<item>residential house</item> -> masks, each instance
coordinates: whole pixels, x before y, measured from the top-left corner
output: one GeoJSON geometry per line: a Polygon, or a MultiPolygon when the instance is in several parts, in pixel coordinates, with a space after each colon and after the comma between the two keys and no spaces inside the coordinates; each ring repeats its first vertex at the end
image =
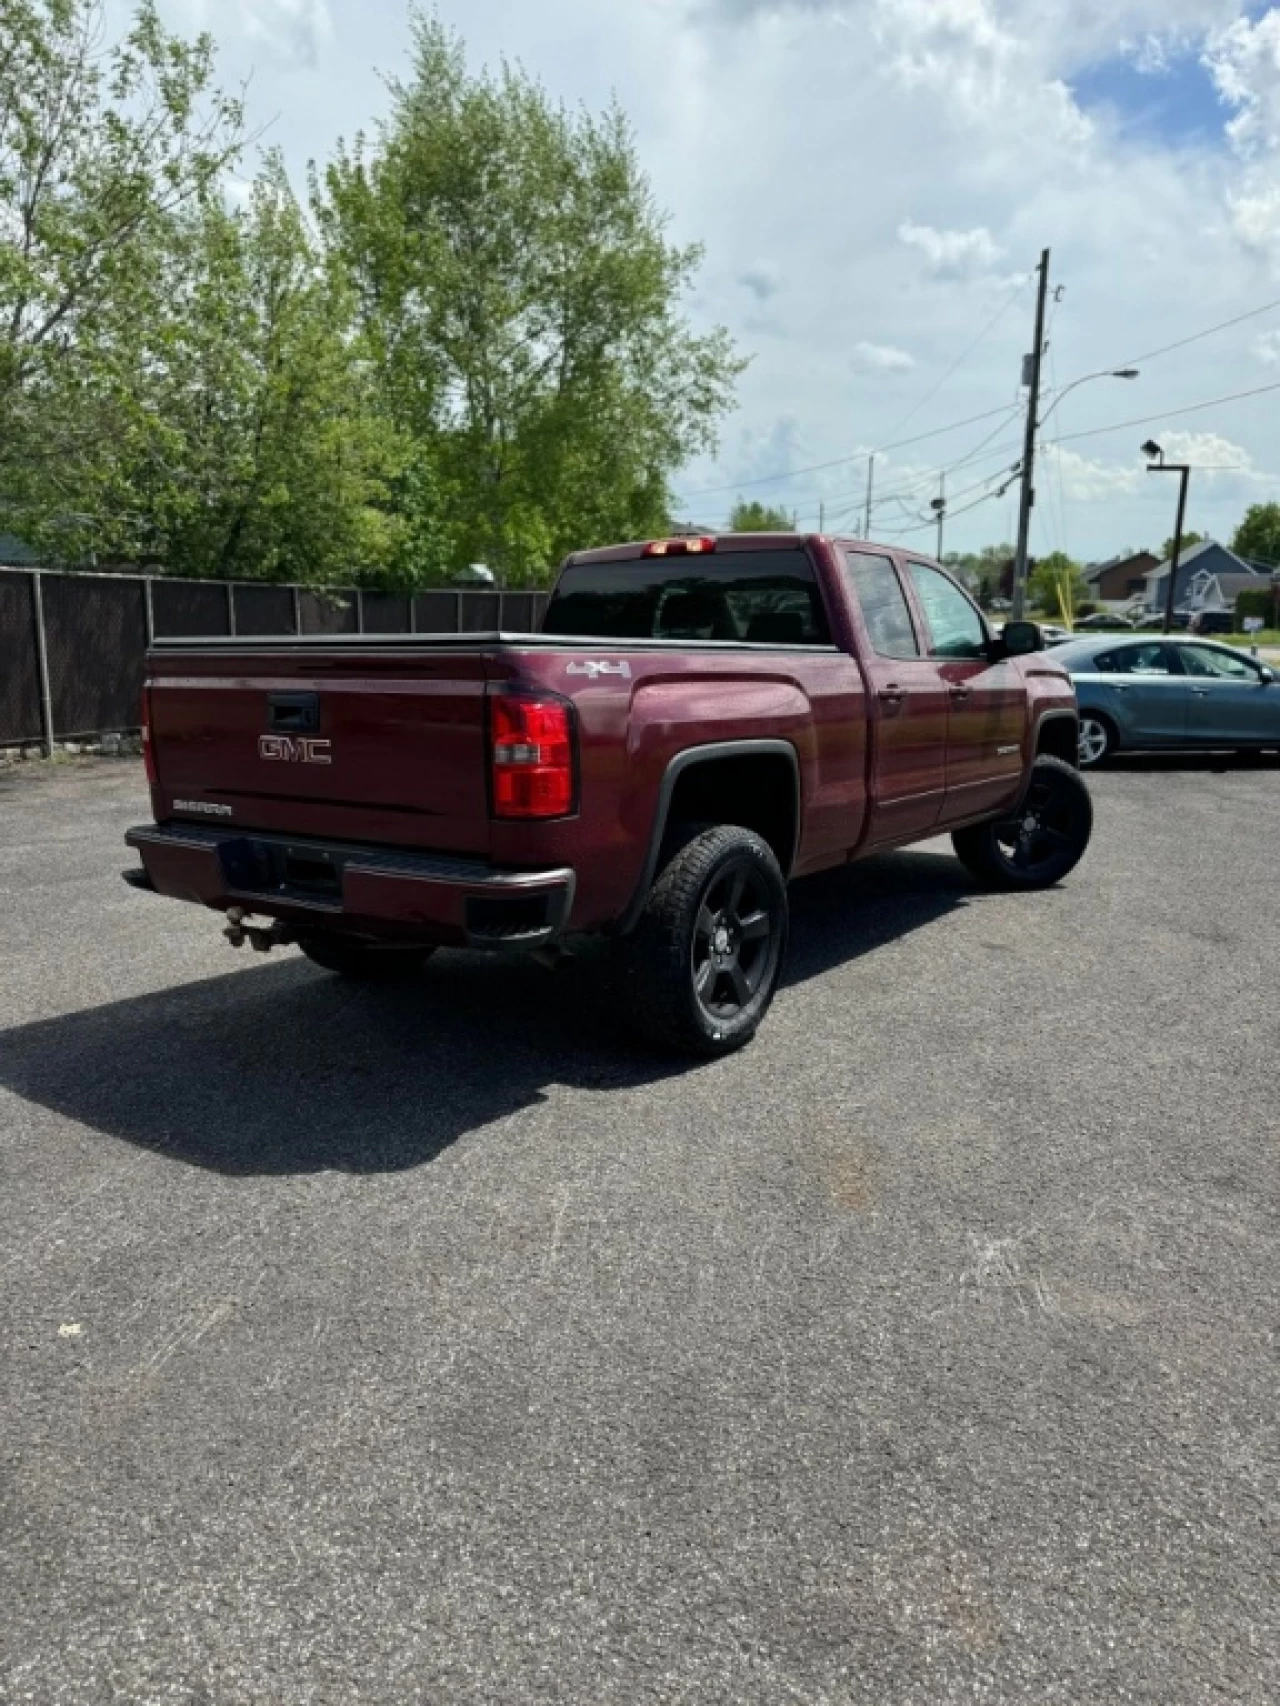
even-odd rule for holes
{"type": "Polygon", "coordinates": [[[1159,565],[1159,560],[1154,553],[1147,551],[1125,553],[1107,561],[1089,566],[1084,571],[1084,578],[1090,588],[1090,596],[1100,603],[1121,603],[1144,596],[1146,592],[1146,576],[1159,565]]]}
{"type": "MultiPolygon", "coordinates": [[[[1237,593],[1244,588],[1269,585],[1267,578],[1222,544],[1208,540],[1189,548],[1180,559],[1174,601],[1176,610],[1233,610],[1237,593]]],[[[1150,614],[1165,610],[1171,562],[1167,560],[1145,574],[1146,590],[1145,605],[1150,614]]]]}

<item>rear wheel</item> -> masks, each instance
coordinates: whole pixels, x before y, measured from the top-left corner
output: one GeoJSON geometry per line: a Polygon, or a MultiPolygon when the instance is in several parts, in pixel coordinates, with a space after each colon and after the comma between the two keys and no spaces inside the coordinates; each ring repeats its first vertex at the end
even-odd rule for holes
{"type": "Polygon", "coordinates": [[[622,957],[631,1021],[648,1038],[666,1046],[710,1056],[730,1053],[751,1040],[774,997],[787,942],[788,912],[785,882],[772,850],[756,833],[737,826],[721,826],[700,832],[677,852],[659,875],[636,931],[622,944],[622,957]]]}
{"type": "Polygon", "coordinates": [[[1046,756],[1035,759],[1030,785],[1015,815],[1005,820],[981,824],[953,834],[954,851],[968,870],[986,886],[1007,889],[1041,889],[1061,881],[1077,865],[1087,849],[1092,834],[1093,814],[1089,791],[1078,773],[1062,760],[1046,756]]]}
{"type": "Polygon", "coordinates": [[[1078,748],[1079,764],[1082,769],[1096,767],[1104,763],[1115,751],[1118,743],[1115,730],[1105,718],[1089,711],[1082,711],[1080,715],[1078,748]]]}
{"type": "Polygon", "coordinates": [[[299,937],[298,944],[305,956],[324,969],[353,980],[392,981],[412,976],[420,970],[435,949],[429,946],[373,943],[331,933],[314,932],[299,937]]]}

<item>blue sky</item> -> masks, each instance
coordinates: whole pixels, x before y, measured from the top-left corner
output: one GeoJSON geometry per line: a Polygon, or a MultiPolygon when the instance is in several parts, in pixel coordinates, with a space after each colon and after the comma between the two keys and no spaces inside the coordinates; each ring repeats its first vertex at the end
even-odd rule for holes
{"type": "Polygon", "coordinates": [[[1089,66],[1069,81],[1077,103],[1086,112],[1113,118],[1120,133],[1170,148],[1191,146],[1226,149],[1225,125],[1233,112],[1223,101],[1198,45],[1173,51],[1159,67],[1144,67],[1133,53],[1112,57],[1089,66]]]}
{"type": "MultiPolygon", "coordinates": [[[[867,451],[878,450],[875,534],[928,541],[927,507],[943,469],[956,500],[948,543],[975,547],[1008,534],[1010,498],[994,498],[1017,454],[1018,371],[1031,339],[1031,269],[1047,244],[1062,297],[1053,314],[1051,384],[1114,367],[1280,298],[1280,5],[1238,0],[608,0],[436,0],[442,17],[462,33],[474,65],[518,58],[561,100],[600,109],[615,94],[633,122],[640,154],[676,238],[705,244],[705,262],[688,310],[700,324],[725,324],[751,360],[716,456],[703,457],[676,480],[681,509],[698,522],[721,524],[738,492],[776,500],[808,522],[851,523],[865,488],[867,451]],[[892,451],[885,445],[925,433],[938,435],[892,451]],[[996,408],[1008,417],[954,425],[996,408]]],[[[1193,478],[1190,525],[1226,537],[1250,502],[1280,497],[1280,391],[1184,415],[1186,405],[1280,381],[1280,309],[1178,350],[1142,360],[1140,380],[1080,385],[1055,413],[1033,544],[1095,558],[1169,534],[1169,493],[1144,475],[1140,444],[1152,436],[1203,470],[1193,478]]],[[[167,23],[214,32],[228,81],[250,77],[249,111],[295,172],[386,111],[382,74],[404,69],[409,33],[406,0],[158,0],[167,23]]],[[[107,0],[116,21],[129,0],[107,0]]]]}

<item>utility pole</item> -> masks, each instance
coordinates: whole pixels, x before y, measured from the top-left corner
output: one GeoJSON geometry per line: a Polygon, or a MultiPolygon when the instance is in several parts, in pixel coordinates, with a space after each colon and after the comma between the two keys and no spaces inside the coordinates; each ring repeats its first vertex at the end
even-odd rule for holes
{"type": "Polygon", "coordinates": [[[825,535],[825,502],[820,500],[819,525],[819,535],[825,535]]]}
{"type": "Polygon", "coordinates": [[[869,455],[868,466],[865,515],[863,537],[868,541],[871,537],[871,523],[872,501],[875,460],[875,453],[869,455]]]}
{"type": "Polygon", "coordinates": [[[1022,471],[1022,483],[1017,546],[1015,559],[1011,616],[1015,621],[1023,618],[1025,604],[1031,512],[1034,502],[1034,470],[1042,365],[1044,349],[1044,333],[1049,273],[1050,251],[1047,247],[1042,253],[1039,269],[1039,282],[1033,351],[1027,364],[1026,378],[1029,392],[1022,471]]]}

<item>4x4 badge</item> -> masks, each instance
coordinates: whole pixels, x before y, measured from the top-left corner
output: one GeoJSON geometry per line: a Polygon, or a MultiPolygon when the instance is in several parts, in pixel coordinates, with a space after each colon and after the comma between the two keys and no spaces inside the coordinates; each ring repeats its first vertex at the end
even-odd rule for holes
{"type": "Polygon", "coordinates": [[[583,663],[573,662],[566,666],[566,673],[573,675],[584,675],[595,681],[603,676],[617,676],[629,679],[632,675],[627,661],[612,662],[595,660],[589,660],[583,663]]]}

